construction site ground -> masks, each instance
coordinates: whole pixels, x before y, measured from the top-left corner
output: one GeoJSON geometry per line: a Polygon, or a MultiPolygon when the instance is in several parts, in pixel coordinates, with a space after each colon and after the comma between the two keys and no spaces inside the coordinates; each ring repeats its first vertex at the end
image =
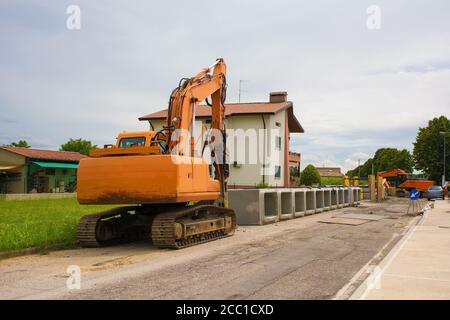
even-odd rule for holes
{"type": "Polygon", "coordinates": [[[158,249],[147,241],[102,248],[87,248],[56,251],[45,254],[30,255],[0,260],[0,299],[334,299],[347,299],[366,278],[365,266],[376,264],[383,259],[408,230],[416,224],[420,217],[406,216],[408,204],[406,199],[392,198],[380,203],[362,202],[359,207],[349,207],[262,226],[239,226],[234,236],[181,250],[158,249]],[[387,216],[380,220],[371,220],[358,225],[327,223],[319,222],[343,213],[361,213],[387,216]],[[69,276],[67,269],[71,264],[81,268],[81,289],[68,289],[66,283],[69,276]]]}

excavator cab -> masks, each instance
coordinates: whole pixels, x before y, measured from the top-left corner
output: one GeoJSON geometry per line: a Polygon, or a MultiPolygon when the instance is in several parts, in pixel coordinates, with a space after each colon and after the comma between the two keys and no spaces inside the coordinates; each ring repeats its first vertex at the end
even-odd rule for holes
{"type": "Polygon", "coordinates": [[[397,187],[401,185],[403,183],[408,180],[409,174],[399,174],[397,175],[395,180],[396,180],[395,186],[397,187]]]}
{"type": "Polygon", "coordinates": [[[118,147],[121,148],[126,148],[139,146],[140,147],[145,146],[146,142],[146,137],[128,137],[120,139],[118,147]]]}

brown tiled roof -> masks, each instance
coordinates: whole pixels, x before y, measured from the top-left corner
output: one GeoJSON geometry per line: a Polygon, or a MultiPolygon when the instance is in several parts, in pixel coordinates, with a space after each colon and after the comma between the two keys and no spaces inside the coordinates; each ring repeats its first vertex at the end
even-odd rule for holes
{"type": "Polygon", "coordinates": [[[341,173],[341,169],[338,167],[316,167],[321,177],[340,177],[344,175],[341,173]]]}
{"type": "Polygon", "coordinates": [[[0,149],[6,150],[26,157],[28,158],[44,160],[67,161],[72,162],[76,162],[83,158],[87,157],[77,152],[59,151],[49,150],[35,149],[19,147],[0,147],[0,149]]]}
{"type": "MultiPolygon", "coordinates": [[[[289,127],[292,132],[305,132],[293,113],[293,107],[292,102],[281,102],[273,103],[267,102],[245,103],[237,103],[225,104],[225,116],[259,114],[274,114],[283,110],[288,109],[289,117],[289,127]]],[[[140,121],[149,120],[166,119],[167,115],[167,108],[162,110],[146,115],[139,118],[140,121]]],[[[196,117],[211,117],[211,107],[204,105],[200,105],[196,107],[196,117]]]]}
{"type": "MultiPolygon", "coordinates": [[[[261,102],[259,103],[245,103],[225,104],[225,115],[227,116],[237,114],[247,114],[264,113],[268,113],[273,114],[290,106],[293,104],[289,102],[271,103],[265,102],[261,102]]],[[[140,117],[139,120],[165,119],[167,116],[167,109],[163,109],[163,110],[140,117]]],[[[199,105],[196,109],[196,117],[211,117],[211,107],[204,105],[199,105]]]]}

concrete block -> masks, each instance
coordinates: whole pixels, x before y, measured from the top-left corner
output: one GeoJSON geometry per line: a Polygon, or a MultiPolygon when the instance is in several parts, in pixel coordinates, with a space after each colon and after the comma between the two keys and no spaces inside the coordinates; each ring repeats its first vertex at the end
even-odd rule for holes
{"type": "Polygon", "coordinates": [[[332,188],[331,191],[331,204],[330,209],[333,210],[338,208],[339,201],[338,198],[338,188],[332,188]]]}
{"type": "Polygon", "coordinates": [[[338,202],[337,207],[340,208],[344,207],[344,189],[342,188],[338,188],[338,202]]]}
{"type": "Polygon", "coordinates": [[[262,198],[261,202],[263,205],[262,211],[263,215],[262,220],[263,224],[275,222],[279,220],[280,210],[279,191],[262,190],[260,195],[262,198]]]}
{"type": "Polygon", "coordinates": [[[344,207],[350,206],[352,203],[351,197],[352,197],[351,189],[350,187],[346,187],[345,189],[344,187],[344,201],[343,203],[344,207]]]}
{"type": "Polygon", "coordinates": [[[235,210],[237,222],[237,224],[246,225],[260,225],[278,221],[279,217],[279,207],[278,192],[276,191],[265,189],[230,189],[228,192],[228,197],[229,207],[235,210]]]}
{"type": "Polygon", "coordinates": [[[312,214],[344,207],[358,204],[361,194],[361,188],[357,187],[334,187],[332,188],[295,188],[291,189],[287,188],[269,189],[234,189],[228,190],[229,207],[235,210],[237,218],[237,223],[243,225],[260,225],[312,214]]]}
{"type": "Polygon", "coordinates": [[[321,189],[324,191],[324,210],[326,211],[331,210],[331,188],[325,188],[321,189]]]}
{"type": "Polygon", "coordinates": [[[306,191],[306,210],[305,214],[307,215],[314,214],[316,211],[316,202],[315,189],[309,189],[307,190],[306,191]]]}
{"type": "Polygon", "coordinates": [[[279,203],[280,201],[279,219],[282,220],[290,219],[294,218],[295,206],[294,192],[290,189],[283,189],[279,191],[278,192],[279,203]]]}
{"type": "Polygon", "coordinates": [[[365,192],[361,193],[363,194],[362,199],[363,200],[370,200],[370,192],[365,190],[363,190],[367,192],[365,192]]]}
{"type": "Polygon", "coordinates": [[[322,189],[317,189],[315,190],[316,206],[316,213],[320,213],[320,212],[324,211],[324,190],[322,189]]]}
{"type": "Polygon", "coordinates": [[[248,225],[258,225],[263,223],[262,210],[262,205],[260,202],[260,189],[250,189],[246,190],[242,189],[233,189],[228,191],[228,197],[229,207],[233,209],[236,214],[237,224],[248,225]]]}
{"type": "Polygon", "coordinates": [[[351,188],[352,201],[352,205],[354,205],[355,206],[360,204],[360,193],[361,189],[358,187],[355,187],[351,188]]]}
{"type": "Polygon", "coordinates": [[[308,189],[294,189],[294,216],[296,217],[300,217],[305,215],[306,213],[306,190],[308,189]]]}

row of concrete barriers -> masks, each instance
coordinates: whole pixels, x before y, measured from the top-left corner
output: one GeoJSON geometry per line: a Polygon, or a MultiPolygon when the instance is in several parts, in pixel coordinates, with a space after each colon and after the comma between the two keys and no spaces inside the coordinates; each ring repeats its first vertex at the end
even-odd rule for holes
{"type": "Polygon", "coordinates": [[[312,214],[344,207],[358,205],[361,191],[359,187],[328,187],[326,188],[288,188],[266,189],[234,189],[228,190],[228,195],[229,207],[235,210],[237,218],[237,223],[243,225],[260,225],[312,214]]]}

